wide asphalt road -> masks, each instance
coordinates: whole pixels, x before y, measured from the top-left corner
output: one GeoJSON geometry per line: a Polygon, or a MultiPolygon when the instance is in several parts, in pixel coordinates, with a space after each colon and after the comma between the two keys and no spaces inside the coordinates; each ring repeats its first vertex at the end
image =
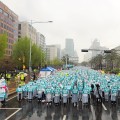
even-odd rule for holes
{"type": "Polygon", "coordinates": [[[0,120],[120,120],[120,99],[119,102],[118,101],[117,105],[111,105],[111,103],[104,103],[101,105],[92,105],[92,104],[88,106],[82,106],[82,103],[79,103],[78,107],[73,107],[72,104],[68,104],[67,106],[63,106],[62,104],[59,106],[55,106],[53,103],[51,107],[47,107],[46,103],[38,103],[36,99],[31,102],[26,101],[28,100],[23,100],[20,102],[18,102],[16,97],[15,96],[11,96],[13,97],[9,98],[6,105],[0,107],[0,120]]]}

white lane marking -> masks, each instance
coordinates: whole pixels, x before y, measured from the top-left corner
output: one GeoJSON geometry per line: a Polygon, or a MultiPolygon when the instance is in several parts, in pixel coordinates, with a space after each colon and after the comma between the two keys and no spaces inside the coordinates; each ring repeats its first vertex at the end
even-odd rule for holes
{"type": "Polygon", "coordinates": [[[16,111],[5,119],[6,120],[8,120],[9,119],[22,109],[23,108],[18,108],[18,110],[16,111]]]}
{"type": "Polygon", "coordinates": [[[95,116],[94,109],[92,105],[89,106],[91,106],[91,110],[93,118],[93,120],[95,120],[95,116]]]}
{"type": "Polygon", "coordinates": [[[0,108],[1,110],[8,109],[22,109],[20,108],[0,108]]]}
{"type": "Polygon", "coordinates": [[[102,104],[102,105],[104,109],[104,110],[108,110],[107,109],[103,103],[102,104]]]}
{"type": "Polygon", "coordinates": [[[9,101],[17,96],[16,94],[15,96],[5,101],[9,101]]]}
{"type": "Polygon", "coordinates": [[[66,120],[66,115],[64,115],[63,118],[63,120],[66,120]]]}

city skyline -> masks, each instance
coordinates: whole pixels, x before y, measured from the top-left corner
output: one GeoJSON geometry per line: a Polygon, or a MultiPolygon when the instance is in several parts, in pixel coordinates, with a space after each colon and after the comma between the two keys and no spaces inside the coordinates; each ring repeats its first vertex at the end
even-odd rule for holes
{"type": "Polygon", "coordinates": [[[51,44],[61,44],[61,48],[64,48],[65,38],[73,38],[74,40],[74,45],[80,59],[80,63],[82,61],[84,57],[84,53],[81,53],[81,49],[87,48],[87,50],[90,46],[92,41],[96,38],[100,41],[102,46],[106,46],[110,49],[114,48],[120,45],[119,38],[120,40],[119,30],[120,32],[120,19],[119,10],[120,2],[117,0],[116,1],[112,0],[105,0],[107,1],[101,0],[102,1],[94,0],[84,0],[86,1],[79,0],[73,1],[75,0],[54,0],[48,1],[50,0],[43,1],[43,0],[35,2],[34,1],[34,0],[4,0],[0,0],[19,16],[19,20],[29,20],[34,19],[32,20],[46,21],[51,20],[54,22],[51,24],[44,24],[34,25],[34,27],[44,35],[46,39],[46,44],[50,45],[51,44]],[[31,8],[32,5],[32,10],[31,8]],[[22,8],[23,10],[20,9],[22,8]]]}

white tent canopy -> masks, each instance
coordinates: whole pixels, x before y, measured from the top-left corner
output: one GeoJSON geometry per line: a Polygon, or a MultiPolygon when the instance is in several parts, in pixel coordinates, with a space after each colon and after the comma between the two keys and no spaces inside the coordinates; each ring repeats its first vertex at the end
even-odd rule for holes
{"type": "Polygon", "coordinates": [[[47,68],[43,68],[40,70],[39,77],[46,77],[54,73],[55,69],[51,67],[45,67],[47,68]]]}

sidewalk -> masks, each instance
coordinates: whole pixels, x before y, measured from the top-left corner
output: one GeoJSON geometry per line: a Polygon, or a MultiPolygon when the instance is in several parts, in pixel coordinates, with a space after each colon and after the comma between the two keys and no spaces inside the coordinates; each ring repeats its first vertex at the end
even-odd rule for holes
{"type": "Polygon", "coordinates": [[[8,91],[9,93],[7,94],[10,94],[14,92],[16,92],[17,85],[15,81],[16,80],[10,80],[8,83],[8,91]]]}
{"type": "MultiPolygon", "coordinates": [[[[10,94],[16,92],[16,88],[18,87],[18,83],[16,83],[16,80],[11,80],[7,83],[8,85],[8,89],[9,93],[7,94],[10,94]]],[[[26,78],[25,83],[27,84],[29,80],[29,76],[30,78],[29,74],[26,78]]]]}

